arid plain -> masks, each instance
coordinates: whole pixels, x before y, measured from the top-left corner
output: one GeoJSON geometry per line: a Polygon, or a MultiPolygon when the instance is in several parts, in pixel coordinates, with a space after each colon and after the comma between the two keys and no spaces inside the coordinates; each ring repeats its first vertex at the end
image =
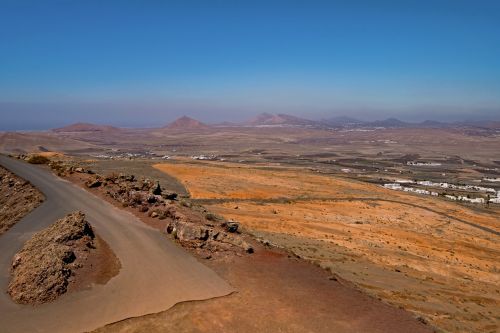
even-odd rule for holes
{"type": "MultiPolygon", "coordinates": [[[[218,220],[236,221],[249,243],[261,244],[254,256],[232,259],[202,255],[199,260],[208,260],[210,267],[245,291],[241,294],[203,304],[177,306],[163,314],[129,320],[98,330],[104,332],[141,332],[145,326],[158,330],[185,325],[186,313],[203,313],[203,306],[225,313],[226,325],[243,331],[249,327],[233,313],[226,313],[228,306],[238,310],[241,302],[261,313],[267,311],[256,295],[262,294],[263,281],[275,281],[280,275],[293,270],[296,264],[282,264],[266,275],[255,267],[267,267],[267,251],[272,248],[316,265],[326,274],[397,309],[404,309],[434,330],[448,332],[497,332],[500,318],[499,259],[499,227],[500,205],[491,201],[499,190],[500,160],[500,132],[496,127],[456,126],[441,128],[412,127],[330,128],[303,126],[208,126],[186,119],[178,125],[151,129],[123,129],[84,124],[47,132],[19,133],[0,133],[0,150],[11,155],[42,155],[50,159],[104,175],[131,174],[157,181],[163,188],[178,194],[179,203],[194,210],[214,214],[218,220]],[[253,282],[245,281],[245,268],[249,264],[248,273],[255,274],[253,282]],[[397,191],[383,185],[398,183],[397,191]],[[477,203],[467,202],[477,198],[477,203]]],[[[137,217],[161,231],[165,228],[159,219],[141,213],[137,217]]],[[[312,294],[323,293],[330,287],[319,284],[302,297],[313,305],[312,294]]],[[[294,292],[303,295],[307,291],[298,285],[318,279],[296,279],[294,292]]],[[[67,179],[79,184],[89,179],[66,175],[67,179]]],[[[306,327],[307,318],[295,317],[298,327],[306,327]]],[[[215,327],[188,321],[201,330],[215,327]]],[[[310,269],[303,267],[306,276],[317,276],[310,269]]],[[[270,325],[269,331],[281,328],[270,325]]]]}
{"type": "Polygon", "coordinates": [[[240,222],[255,236],[292,251],[301,257],[308,259],[354,283],[364,290],[393,304],[409,309],[430,320],[435,325],[450,331],[491,331],[495,329],[500,304],[498,266],[500,251],[497,240],[498,235],[477,228],[481,226],[495,229],[498,222],[498,210],[488,213],[481,213],[440,200],[429,200],[415,195],[394,193],[380,187],[343,178],[323,175],[298,169],[213,163],[182,163],[160,164],[155,167],[180,179],[190,191],[192,198],[201,202],[212,211],[240,222]]]}

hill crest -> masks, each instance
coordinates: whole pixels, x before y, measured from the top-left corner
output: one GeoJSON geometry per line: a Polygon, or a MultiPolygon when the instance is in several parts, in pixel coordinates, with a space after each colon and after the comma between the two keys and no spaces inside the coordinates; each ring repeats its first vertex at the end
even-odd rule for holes
{"type": "Polygon", "coordinates": [[[165,128],[172,129],[206,129],[210,128],[210,126],[195,119],[187,116],[183,116],[168,124],[165,128]]]}
{"type": "Polygon", "coordinates": [[[79,122],[81,123],[76,123],[66,126],[58,128],[52,129],[52,131],[57,133],[66,132],[101,132],[120,131],[120,129],[119,128],[107,125],[101,125],[89,123],[79,122]]]}

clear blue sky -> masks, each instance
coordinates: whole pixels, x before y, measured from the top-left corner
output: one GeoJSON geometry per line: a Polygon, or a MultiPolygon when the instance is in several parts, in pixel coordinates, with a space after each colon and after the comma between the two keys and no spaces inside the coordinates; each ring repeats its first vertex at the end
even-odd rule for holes
{"type": "Polygon", "coordinates": [[[49,1],[0,0],[0,129],[43,128],[80,120],[131,126],[148,126],[167,121],[181,114],[188,114],[206,121],[238,120],[260,112],[283,112],[314,118],[341,115],[375,118],[394,116],[409,120],[422,118],[455,119],[477,117],[500,118],[500,1],[425,0],[307,1],[125,1],[49,1]]]}

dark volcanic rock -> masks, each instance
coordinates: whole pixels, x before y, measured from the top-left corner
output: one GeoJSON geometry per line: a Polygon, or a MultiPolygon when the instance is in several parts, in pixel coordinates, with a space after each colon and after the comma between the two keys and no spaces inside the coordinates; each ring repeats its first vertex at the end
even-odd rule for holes
{"type": "Polygon", "coordinates": [[[233,233],[237,232],[239,227],[239,223],[233,221],[229,221],[224,224],[227,231],[231,233],[233,233]]]}
{"type": "Polygon", "coordinates": [[[102,180],[99,178],[95,178],[93,179],[88,179],[90,180],[86,182],[86,186],[89,188],[96,188],[101,186],[102,184],[102,180]]]}

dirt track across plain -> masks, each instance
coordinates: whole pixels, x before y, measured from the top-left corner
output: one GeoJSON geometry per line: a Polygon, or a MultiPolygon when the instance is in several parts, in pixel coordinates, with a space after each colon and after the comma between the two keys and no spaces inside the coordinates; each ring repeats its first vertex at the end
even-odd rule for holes
{"type": "Polygon", "coordinates": [[[110,323],[125,319],[163,311],[180,302],[192,300],[201,300],[227,295],[235,290],[214,272],[200,263],[180,247],[164,238],[159,232],[145,225],[132,215],[116,208],[74,185],[55,176],[47,170],[0,155],[0,164],[21,177],[29,181],[45,195],[46,201],[38,208],[19,222],[0,238],[0,288],[5,291],[9,280],[9,270],[12,257],[32,234],[46,227],[69,212],[77,210],[83,211],[98,234],[108,243],[119,259],[122,267],[119,274],[105,285],[96,285],[87,290],[64,295],[55,302],[35,307],[15,304],[5,292],[0,293],[0,331],[13,333],[20,332],[76,332],[89,331],[110,323]]]}

